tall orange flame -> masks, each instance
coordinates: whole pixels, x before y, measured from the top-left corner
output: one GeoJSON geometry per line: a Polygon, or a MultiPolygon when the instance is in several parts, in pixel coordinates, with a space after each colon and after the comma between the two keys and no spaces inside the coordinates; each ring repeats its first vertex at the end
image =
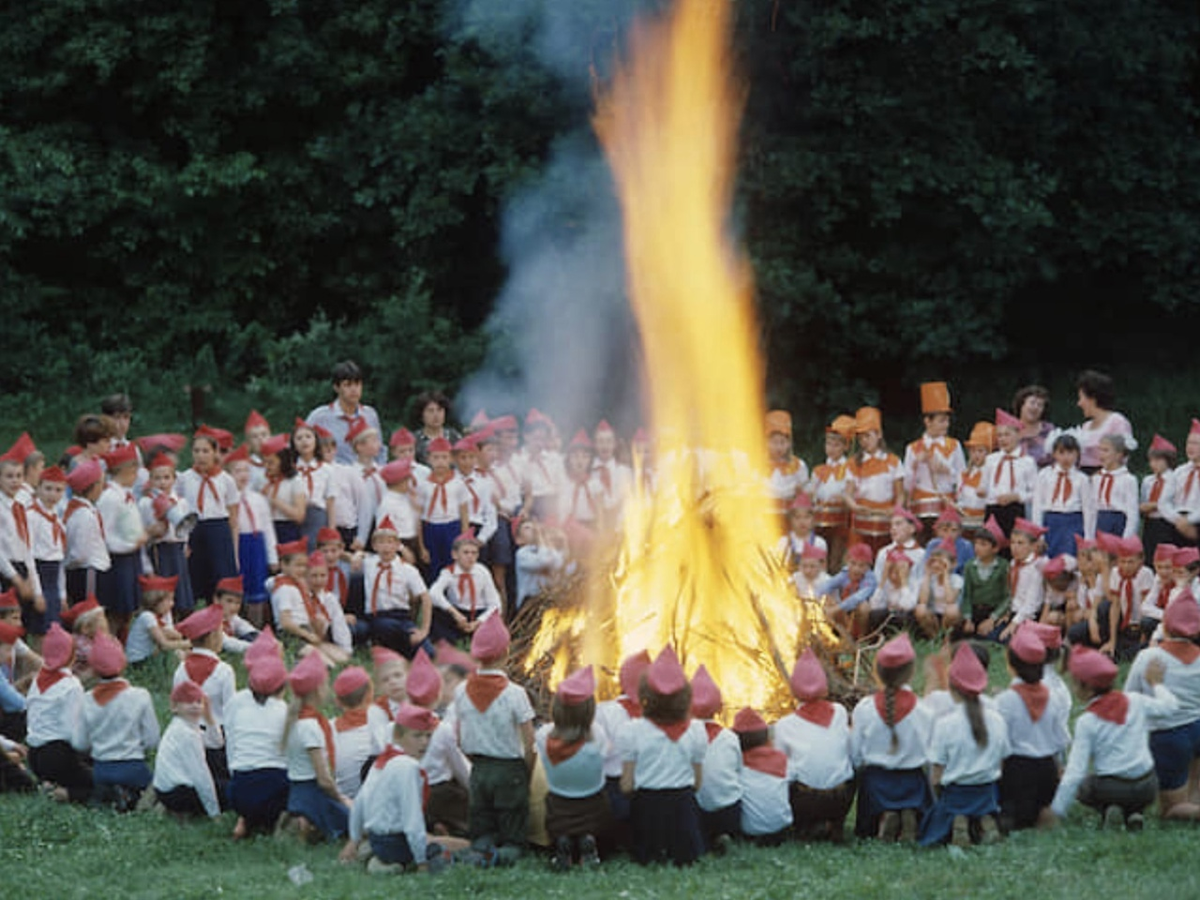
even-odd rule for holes
{"type": "Polygon", "coordinates": [[[657,440],[654,493],[639,491],[624,505],[622,546],[615,572],[584,610],[549,610],[527,660],[555,655],[551,681],[558,682],[574,665],[593,661],[612,672],[626,654],[672,643],[689,669],[704,663],[724,692],[727,713],[743,705],[778,713],[792,705],[786,673],[802,647],[815,638],[832,639],[815,600],[798,598],[773,552],[781,527],[763,488],[762,463],[767,458],[764,428],[763,367],[758,351],[751,266],[727,234],[741,96],[730,81],[729,0],[680,0],[667,21],[639,25],[633,33],[630,59],[598,102],[595,126],[614,173],[622,206],[629,292],[644,344],[645,388],[657,440]]]}

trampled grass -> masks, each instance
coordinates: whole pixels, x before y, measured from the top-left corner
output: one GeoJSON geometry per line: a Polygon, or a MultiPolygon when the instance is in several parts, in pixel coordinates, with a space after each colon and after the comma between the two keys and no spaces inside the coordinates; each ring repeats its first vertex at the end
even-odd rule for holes
{"type": "MultiPolygon", "coordinates": [[[[182,824],[160,813],[117,814],[108,811],[57,805],[41,796],[0,796],[0,869],[5,896],[36,898],[92,897],[98,890],[125,898],[315,898],[420,896],[432,900],[481,895],[493,900],[565,897],[571,900],[686,897],[690,900],[813,897],[854,900],[880,895],[909,898],[1086,898],[1090,896],[1187,898],[1200,896],[1200,869],[1194,863],[1198,834],[1192,826],[1161,824],[1151,815],[1142,834],[1101,832],[1096,815],[1077,808],[1064,826],[1049,833],[1022,832],[993,847],[925,850],[852,841],[844,846],[789,844],[779,848],[738,847],[726,858],[706,858],[690,869],[640,868],[622,857],[605,862],[598,872],[550,873],[544,856],[531,854],[510,870],[453,869],[441,875],[377,876],[338,863],[336,846],[303,847],[296,839],[262,837],[236,844],[230,839],[234,817],[182,824]],[[297,887],[287,875],[296,866],[304,866],[313,880],[297,887]]],[[[165,659],[130,676],[165,698],[171,668],[165,659]]],[[[1001,650],[993,647],[990,671],[993,692],[1007,683],[1001,650]]],[[[241,684],[245,673],[235,664],[241,684]]]]}

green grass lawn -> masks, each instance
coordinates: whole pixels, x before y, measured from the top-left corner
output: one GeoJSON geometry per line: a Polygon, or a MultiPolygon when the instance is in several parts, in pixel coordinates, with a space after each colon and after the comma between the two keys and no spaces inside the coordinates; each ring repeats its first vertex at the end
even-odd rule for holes
{"type": "MultiPolygon", "coordinates": [[[[596,872],[550,873],[543,856],[531,855],[513,869],[481,871],[457,868],[438,876],[380,877],[337,863],[335,846],[305,847],[293,838],[259,838],[236,845],[229,837],[234,821],[229,813],[217,821],[182,824],[160,813],[118,814],[56,804],[39,796],[4,796],[0,798],[0,868],[4,897],[50,898],[91,897],[99,888],[123,898],[306,897],[395,897],[398,893],[433,898],[459,898],[477,893],[491,898],[711,898],[844,897],[856,900],[881,894],[907,898],[1089,898],[1200,898],[1200,869],[1194,863],[1198,835],[1192,826],[1163,825],[1150,816],[1143,834],[1100,832],[1096,815],[1077,808],[1066,825],[1050,833],[1021,832],[995,847],[925,850],[866,842],[841,846],[790,844],[773,850],[742,845],[725,858],[706,858],[690,869],[641,868],[621,858],[607,862],[596,872]],[[287,879],[289,868],[306,865],[313,881],[298,888],[287,879]]],[[[133,674],[133,679],[164,695],[170,668],[165,661],[133,674]]],[[[1007,683],[1001,652],[994,652],[990,669],[993,691],[1007,683]]]]}

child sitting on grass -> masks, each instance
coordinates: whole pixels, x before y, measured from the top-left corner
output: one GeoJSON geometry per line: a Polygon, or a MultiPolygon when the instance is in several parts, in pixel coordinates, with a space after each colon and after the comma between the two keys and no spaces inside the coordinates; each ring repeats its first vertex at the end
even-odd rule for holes
{"type": "Polygon", "coordinates": [[[194,681],[184,680],[175,685],[170,696],[173,717],[163,734],[155,759],[153,785],[158,801],[169,811],[180,817],[200,815],[216,818],[221,812],[216,786],[206,760],[204,741],[200,728],[201,721],[208,717],[208,700],[203,690],[194,681]]]}
{"type": "Polygon", "coordinates": [[[743,764],[740,775],[742,797],[740,830],[745,836],[762,845],[775,846],[782,842],[793,823],[787,778],[788,756],[771,745],[767,724],[758,713],[748,706],[739,711],[735,717],[733,728],[739,739],[743,764]]]}
{"type": "Polygon", "coordinates": [[[378,756],[383,747],[374,737],[368,720],[373,698],[369,674],[360,666],[348,666],[335,678],[333,688],[340,713],[333,723],[337,763],[334,775],[339,792],[352,799],[357,795],[363,778],[363,769],[369,760],[378,756]]]}
{"type": "Polygon", "coordinates": [[[190,649],[191,643],[176,630],[172,614],[177,577],[139,576],[142,610],[132,622],[126,641],[127,661],[132,665],[144,662],[162,651],[182,651],[190,649]]]}
{"type": "Polygon", "coordinates": [[[722,727],[715,719],[722,709],[723,702],[720,690],[709,674],[706,666],[702,665],[696,671],[692,680],[692,716],[703,723],[709,743],[704,758],[701,787],[697,792],[702,827],[707,850],[722,853],[727,852],[732,840],[741,830],[742,808],[742,786],[741,782],[742,756],[736,733],[722,727]]]}
{"type": "Polygon", "coordinates": [[[289,785],[287,812],[295,819],[301,837],[313,841],[338,839],[347,833],[350,800],[339,789],[333,774],[336,770],[336,744],[332,726],[320,711],[328,672],[320,654],[310,653],[296,666],[288,677],[293,693],[284,734],[289,785]]]}

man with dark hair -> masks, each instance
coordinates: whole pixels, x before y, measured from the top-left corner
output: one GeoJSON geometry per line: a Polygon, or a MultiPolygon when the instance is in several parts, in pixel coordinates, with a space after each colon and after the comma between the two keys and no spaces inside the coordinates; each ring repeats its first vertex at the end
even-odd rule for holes
{"type": "MultiPolygon", "coordinates": [[[[346,439],[348,431],[360,420],[365,420],[367,427],[382,433],[378,415],[372,407],[361,403],[363,376],[361,368],[352,359],[336,363],[332,371],[332,385],[337,397],[330,403],[319,406],[308,415],[307,421],[310,425],[322,427],[329,431],[337,441],[336,461],[352,465],[356,459],[353,449],[346,439]]],[[[381,449],[377,462],[381,465],[386,462],[386,449],[381,449]]]]}

